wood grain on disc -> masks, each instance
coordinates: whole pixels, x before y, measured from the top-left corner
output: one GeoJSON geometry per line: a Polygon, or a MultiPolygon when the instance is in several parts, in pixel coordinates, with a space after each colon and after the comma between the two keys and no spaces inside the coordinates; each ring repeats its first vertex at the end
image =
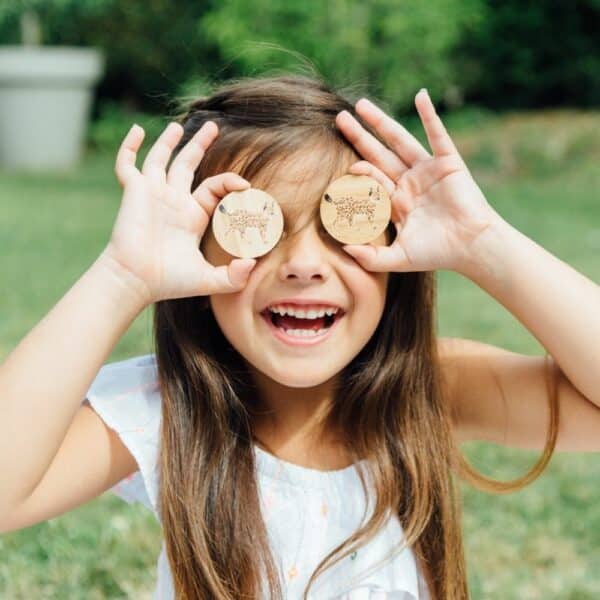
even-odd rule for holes
{"type": "Polygon", "coordinates": [[[225,251],[234,256],[241,258],[253,258],[261,256],[268,252],[276,245],[280,238],[283,230],[283,215],[279,204],[272,196],[261,190],[254,188],[250,188],[245,190],[232,192],[223,197],[216,207],[212,216],[212,229],[216,240],[225,251]]]}
{"type": "Polygon", "coordinates": [[[391,215],[391,204],[389,196],[384,187],[376,180],[368,176],[348,174],[333,181],[328,187],[321,200],[320,213],[322,223],[330,235],[339,241],[346,244],[361,244],[368,243],[378,238],[385,230],[389,223],[391,215]]]}

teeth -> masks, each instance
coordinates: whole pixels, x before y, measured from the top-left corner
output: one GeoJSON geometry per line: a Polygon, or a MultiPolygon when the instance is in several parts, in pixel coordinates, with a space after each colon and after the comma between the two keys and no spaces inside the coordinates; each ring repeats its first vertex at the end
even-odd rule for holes
{"type": "Polygon", "coordinates": [[[337,313],[339,309],[336,307],[310,308],[306,310],[302,309],[297,309],[287,306],[279,305],[269,307],[269,311],[282,315],[289,315],[298,318],[304,318],[313,319],[320,318],[326,315],[330,316],[337,313]]]}
{"type": "Polygon", "coordinates": [[[289,329],[284,331],[287,334],[296,337],[314,337],[322,334],[328,330],[322,329],[317,331],[306,329],[289,329]]]}

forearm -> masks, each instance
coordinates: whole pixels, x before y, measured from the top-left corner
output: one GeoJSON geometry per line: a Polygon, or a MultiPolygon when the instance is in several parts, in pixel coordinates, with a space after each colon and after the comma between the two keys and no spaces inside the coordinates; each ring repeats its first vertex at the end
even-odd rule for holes
{"type": "Polygon", "coordinates": [[[469,264],[458,270],[477,284],[501,303],[538,339],[574,386],[593,403],[600,406],[600,287],[533,241],[499,217],[495,225],[489,227],[475,243],[469,264]]]}
{"type": "Polygon", "coordinates": [[[41,480],[59,449],[71,422],[94,378],[117,342],[144,307],[144,303],[134,281],[119,272],[118,265],[103,253],[38,324],[17,345],[0,366],[0,511],[29,494],[41,480]]]}

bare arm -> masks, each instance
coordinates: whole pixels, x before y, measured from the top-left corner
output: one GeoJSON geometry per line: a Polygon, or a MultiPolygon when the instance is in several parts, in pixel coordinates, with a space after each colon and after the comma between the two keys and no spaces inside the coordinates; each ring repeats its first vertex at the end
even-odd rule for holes
{"type": "Polygon", "coordinates": [[[146,305],[144,288],[136,278],[122,270],[104,251],[100,256],[44,318],[33,328],[0,365],[0,514],[7,514],[33,491],[43,477],[58,451],[91,383],[117,342],[146,305]]]}
{"type": "Polygon", "coordinates": [[[476,283],[508,309],[538,340],[546,349],[575,388],[593,405],[600,408],[600,291],[600,287],[567,264],[557,258],[502,219],[497,219],[495,224],[487,229],[474,244],[471,262],[460,272],[476,283]]]}
{"type": "Polygon", "coordinates": [[[180,149],[167,174],[166,165],[184,130],[176,122],[166,127],[147,155],[140,172],[134,164],[145,133],[138,125],[131,128],[117,153],[115,172],[124,189],[120,208],[110,241],[100,256],[49,313],[25,337],[0,366],[0,532],[23,527],[57,515],[96,496],[134,469],[136,462],[115,431],[109,429],[90,407],[81,406],[84,396],[116,343],[144,307],[160,300],[239,291],[245,286],[255,259],[234,259],[227,265],[211,266],[199,250],[200,242],[216,205],[225,194],[250,187],[250,183],[231,171],[205,178],[192,193],[191,186],[196,168],[218,132],[215,122],[208,122],[180,149]]]}
{"type": "Polygon", "coordinates": [[[336,124],[365,159],[351,166],[350,172],[375,177],[391,194],[392,214],[398,233],[391,246],[348,245],[342,246],[368,270],[401,272],[446,269],[457,271],[470,279],[501,303],[538,339],[579,393],[597,408],[600,404],[600,287],[507,223],[489,204],[468,170],[425,90],[421,90],[414,99],[432,151],[432,155],[403,127],[378,107],[364,98],[357,102],[356,110],[388,144],[383,144],[363,127],[345,110],[336,117],[336,124]]]}
{"type": "MultiPolygon", "coordinates": [[[[502,304],[540,341],[552,358],[552,365],[559,373],[559,412],[564,418],[558,441],[562,449],[599,449],[600,428],[600,287],[517,230],[494,211],[472,177],[424,89],[415,96],[415,104],[428,138],[431,154],[406,129],[373,103],[363,98],[356,103],[356,112],[381,136],[381,140],[369,133],[347,110],[337,114],[336,124],[364,159],[351,166],[350,173],[374,176],[390,194],[393,221],[397,230],[397,237],[390,246],[346,245],[342,247],[369,271],[408,272],[447,269],[456,271],[469,278],[502,304]]],[[[453,358],[445,364],[450,388],[458,404],[458,439],[481,439],[504,440],[509,444],[538,447],[546,428],[546,389],[544,383],[544,357],[529,357],[467,340],[451,341],[453,358]],[[502,412],[502,398],[507,397],[508,410],[502,412]],[[506,417],[506,429],[498,420],[506,417]]]]}
{"type": "MultiPolygon", "coordinates": [[[[473,262],[462,271],[514,314],[546,348],[558,372],[559,425],[556,451],[600,452],[600,357],[598,341],[600,334],[600,287],[551,254],[504,221],[500,220],[477,240],[477,251],[473,255],[473,262]]],[[[444,364],[452,375],[452,388],[458,416],[456,427],[459,440],[485,440],[509,446],[542,450],[545,444],[549,422],[548,391],[546,387],[544,357],[522,355],[473,340],[448,339],[441,341],[444,364]]]]}
{"type": "Polygon", "coordinates": [[[78,410],[56,455],[40,482],[26,499],[7,512],[0,514],[0,534],[24,528],[59,516],[97,497],[116,484],[139,469],[135,458],[116,431],[110,428],[86,401],[78,410]]]}
{"type": "MultiPolygon", "coordinates": [[[[478,341],[460,338],[438,338],[441,364],[450,393],[449,399],[454,409],[454,431],[459,443],[472,440],[487,441],[506,446],[534,450],[543,450],[548,434],[550,413],[546,377],[545,357],[524,355],[478,341]]],[[[600,408],[585,398],[549,357],[558,373],[559,420],[555,452],[600,452],[600,408]]]]}

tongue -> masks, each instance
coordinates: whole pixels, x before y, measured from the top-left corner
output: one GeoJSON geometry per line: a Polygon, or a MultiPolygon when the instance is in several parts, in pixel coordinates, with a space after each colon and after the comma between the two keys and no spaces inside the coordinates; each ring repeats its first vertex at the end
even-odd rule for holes
{"type": "Polygon", "coordinates": [[[317,331],[325,328],[325,317],[313,319],[309,319],[297,318],[290,315],[283,315],[285,316],[278,315],[276,318],[276,325],[285,329],[311,329],[317,331]]]}

